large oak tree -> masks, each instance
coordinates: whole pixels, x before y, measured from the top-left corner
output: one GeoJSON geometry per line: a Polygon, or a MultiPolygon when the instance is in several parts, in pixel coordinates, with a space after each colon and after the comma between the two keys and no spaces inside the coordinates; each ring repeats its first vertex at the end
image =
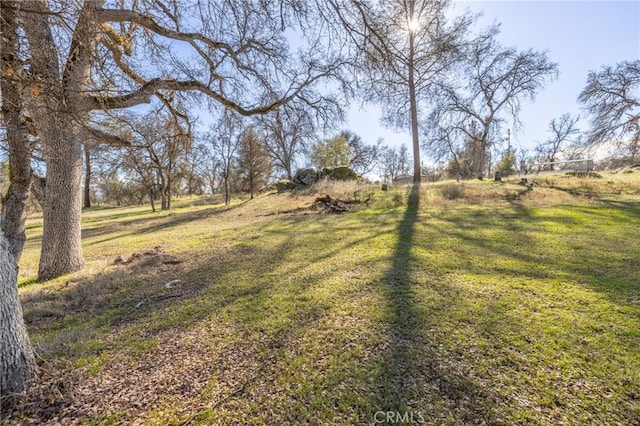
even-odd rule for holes
{"type": "MultiPolygon", "coordinates": [[[[46,174],[42,203],[44,227],[39,272],[39,279],[47,279],[77,270],[83,266],[81,235],[83,141],[87,138],[119,144],[123,141],[93,124],[95,116],[100,112],[134,107],[150,103],[154,98],[170,107],[172,98],[188,92],[197,100],[247,116],[268,113],[293,100],[319,111],[333,101],[331,96],[317,96],[316,87],[339,74],[344,61],[323,43],[318,43],[320,25],[311,25],[314,5],[285,0],[153,1],[100,0],[70,1],[23,0],[2,2],[3,45],[3,117],[10,146],[10,155],[20,155],[27,142],[26,122],[32,123],[41,142],[46,174]],[[305,37],[295,52],[289,46],[286,29],[305,37]]],[[[19,303],[10,303],[6,316],[3,296],[2,330],[9,330],[11,339],[2,341],[3,360],[23,359],[21,364],[1,363],[2,392],[22,391],[28,384],[34,361],[14,342],[23,341],[10,319],[19,317],[19,303]]],[[[3,220],[3,234],[14,240],[0,245],[0,253],[7,248],[15,260],[20,252],[22,201],[33,183],[31,169],[27,166],[13,169],[17,204],[2,202],[6,213],[14,206],[17,222],[3,220]]],[[[15,277],[11,267],[0,270],[3,289],[17,296],[15,277]]]]}

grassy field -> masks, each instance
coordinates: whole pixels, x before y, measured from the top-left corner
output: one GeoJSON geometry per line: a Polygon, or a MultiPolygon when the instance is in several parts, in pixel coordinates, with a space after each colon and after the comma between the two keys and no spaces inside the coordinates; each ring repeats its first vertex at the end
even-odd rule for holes
{"type": "Polygon", "coordinates": [[[539,177],[534,187],[489,181],[424,183],[419,191],[403,186],[386,192],[362,185],[359,196],[372,195],[371,202],[343,215],[331,215],[310,211],[276,214],[310,205],[317,195],[349,196],[355,188],[327,184],[310,192],[291,194],[267,194],[226,207],[211,199],[180,200],[171,212],[151,213],[148,207],[94,209],[84,213],[83,241],[87,267],[81,272],[45,283],[35,283],[41,222],[35,216],[29,223],[29,236],[20,271],[20,290],[29,331],[40,358],[41,376],[14,414],[3,413],[7,423],[152,424],[293,424],[640,424],[640,172],[605,175],[601,179],[554,176],[539,177]]]}

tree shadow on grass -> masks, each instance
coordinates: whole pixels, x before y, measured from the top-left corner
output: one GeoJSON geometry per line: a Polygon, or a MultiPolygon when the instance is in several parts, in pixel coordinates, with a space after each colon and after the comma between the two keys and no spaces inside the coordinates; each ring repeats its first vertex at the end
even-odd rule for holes
{"type": "MultiPolygon", "coordinates": [[[[456,300],[445,300],[454,296],[457,290],[440,288],[444,284],[437,282],[421,282],[412,275],[425,267],[414,254],[416,225],[419,221],[420,185],[414,185],[410,191],[407,208],[397,229],[398,237],[392,256],[392,263],[381,283],[381,289],[388,303],[389,315],[389,335],[385,352],[378,367],[379,375],[376,379],[378,411],[369,415],[365,420],[373,424],[390,424],[408,422],[431,424],[452,421],[458,421],[475,423],[490,420],[493,416],[494,398],[471,378],[464,376],[464,368],[452,368],[451,363],[440,358],[445,355],[439,350],[437,340],[430,335],[432,330],[438,327],[439,318],[447,315],[447,306],[454,304],[456,300]],[[444,299],[434,312],[418,300],[416,286],[426,286],[436,292],[443,292],[444,299]]],[[[435,276],[429,279],[436,280],[440,278],[435,276]]]]}
{"type": "MultiPolygon", "coordinates": [[[[146,393],[154,398],[169,398],[186,407],[199,398],[210,401],[203,415],[217,410],[219,400],[230,405],[244,403],[247,393],[271,388],[276,377],[287,374],[289,366],[281,361],[294,352],[309,329],[315,329],[330,309],[333,299],[314,296],[317,288],[339,272],[328,268],[314,268],[313,263],[331,264],[324,251],[311,251],[308,262],[299,262],[287,255],[297,246],[311,247],[318,236],[312,233],[300,235],[293,231],[286,233],[273,232],[268,244],[247,234],[235,238],[229,247],[211,246],[211,252],[177,265],[163,263],[164,254],[144,256],[130,264],[111,267],[99,275],[72,281],[57,289],[43,288],[23,296],[27,320],[36,338],[36,345],[51,365],[59,363],[96,363],[96,378],[105,377],[111,384],[109,388],[96,390],[107,401],[98,413],[108,416],[110,410],[125,408],[130,393],[146,393]],[[170,354],[178,360],[176,370],[183,371],[184,383],[193,376],[200,385],[183,395],[176,391],[150,388],[154,380],[167,381],[172,377],[160,373],[168,368],[164,354],[170,354]],[[182,348],[180,343],[192,333],[203,333],[202,348],[182,348]],[[190,367],[184,359],[196,359],[198,364],[190,367]]],[[[67,366],[56,371],[38,390],[58,380],[67,383],[62,397],[52,403],[38,397],[28,402],[24,415],[49,419],[55,416],[65,420],[90,418],[83,410],[91,403],[83,383],[95,383],[92,375],[80,380],[70,379],[74,374],[67,366]]],[[[277,414],[284,419],[304,418],[289,406],[277,414]]],[[[336,251],[349,249],[354,243],[347,238],[338,242],[336,251]]],[[[146,402],[139,409],[153,410],[156,402],[146,402]]],[[[290,399],[311,396],[302,395],[286,396],[290,399]]]]}

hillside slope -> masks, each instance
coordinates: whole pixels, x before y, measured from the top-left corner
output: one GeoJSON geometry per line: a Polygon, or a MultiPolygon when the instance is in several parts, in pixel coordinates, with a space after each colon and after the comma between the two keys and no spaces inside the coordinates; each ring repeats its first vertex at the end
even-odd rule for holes
{"type": "Polygon", "coordinates": [[[536,424],[633,423],[640,415],[640,267],[636,261],[640,246],[640,173],[592,179],[547,176],[531,188],[512,183],[478,182],[424,184],[417,204],[408,203],[409,189],[347,188],[324,187],[306,193],[265,195],[226,207],[202,199],[182,200],[172,212],[151,214],[146,207],[93,210],[85,213],[82,238],[88,265],[85,271],[42,284],[34,283],[40,223],[34,217],[21,267],[21,296],[29,329],[41,360],[41,377],[14,413],[3,413],[5,423],[71,424],[367,424],[410,419],[428,424],[536,424]],[[319,194],[346,199],[356,190],[373,195],[369,204],[340,215],[305,210],[319,194]]]}

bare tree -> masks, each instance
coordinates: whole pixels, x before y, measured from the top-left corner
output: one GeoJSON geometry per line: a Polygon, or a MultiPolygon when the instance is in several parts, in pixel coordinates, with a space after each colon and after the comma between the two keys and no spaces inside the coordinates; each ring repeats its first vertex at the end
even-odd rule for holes
{"type": "Polygon", "coordinates": [[[186,193],[188,196],[204,194],[206,185],[206,176],[207,147],[195,140],[192,146],[178,165],[178,175],[186,187],[186,193]]]}
{"type": "Polygon", "coordinates": [[[161,210],[167,210],[171,208],[172,183],[180,161],[189,151],[192,139],[190,133],[179,124],[171,115],[160,112],[156,112],[137,118],[132,118],[130,125],[132,136],[131,146],[127,151],[124,162],[126,167],[137,174],[139,181],[148,188],[153,208],[153,200],[157,194],[161,198],[161,210]]]}
{"type": "Polygon", "coordinates": [[[487,155],[494,140],[500,139],[500,121],[506,117],[513,120],[513,129],[518,130],[521,126],[518,116],[522,99],[533,99],[548,81],[556,77],[558,72],[557,65],[549,60],[546,53],[532,50],[518,51],[514,48],[503,48],[495,39],[498,29],[493,26],[469,45],[466,59],[455,80],[444,81],[440,87],[437,105],[433,112],[429,132],[437,135],[443,133],[442,128],[450,128],[445,132],[448,138],[434,137],[434,144],[445,139],[448,144],[456,140],[458,145],[470,139],[478,140],[480,147],[476,173],[479,178],[483,177],[487,168],[487,155]]]}
{"type": "MultiPolygon", "coordinates": [[[[223,186],[221,172],[221,161],[213,149],[204,149],[205,155],[202,165],[202,176],[205,181],[206,186],[211,194],[214,194],[219,191],[221,186],[223,186]]],[[[211,144],[211,148],[213,148],[213,144],[211,144]]]]}
{"type": "Polygon", "coordinates": [[[435,87],[436,77],[444,73],[459,59],[460,47],[467,29],[473,20],[468,14],[449,22],[446,15],[450,1],[406,0],[394,0],[390,2],[371,3],[352,1],[357,11],[349,16],[345,13],[340,14],[363,52],[363,64],[365,88],[364,97],[366,101],[381,104],[383,113],[383,122],[393,128],[410,129],[412,136],[413,162],[413,181],[419,184],[421,173],[419,127],[419,119],[427,117],[424,111],[435,87]]]}
{"type": "Polygon", "coordinates": [[[231,179],[234,165],[239,145],[242,122],[238,116],[230,111],[226,111],[216,126],[211,128],[208,137],[218,162],[219,172],[223,185],[225,197],[225,204],[229,206],[231,199],[231,179]]]}
{"type": "Polygon", "coordinates": [[[269,114],[260,116],[257,121],[257,126],[263,130],[266,134],[265,143],[265,147],[271,158],[274,166],[284,172],[289,180],[293,180],[293,171],[296,162],[296,158],[302,154],[307,146],[314,136],[314,132],[315,128],[313,120],[305,109],[292,107],[281,108],[269,114]]]}
{"type": "MultiPolygon", "coordinates": [[[[81,242],[83,140],[87,132],[103,142],[118,139],[91,124],[92,116],[101,111],[127,108],[150,103],[153,97],[170,106],[173,92],[190,92],[209,102],[244,115],[265,114],[295,99],[321,112],[332,100],[332,96],[317,96],[315,88],[338,75],[345,60],[337,55],[327,53],[327,46],[309,41],[306,51],[291,54],[284,30],[304,22],[310,9],[302,2],[281,2],[273,0],[219,1],[146,0],[109,3],[105,0],[63,1],[29,0],[17,1],[3,0],[0,4],[2,11],[2,36],[3,120],[13,123],[7,126],[8,140],[18,142],[11,149],[14,156],[25,144],[24,119],[31,120],[41,140],[46,168],[46,185],[34,187],[41,195],[44,225],[38,278],[45,280],[80,269],[84,263],[81,242]],[[18,80],[22,89],[13,101],[4,101],[13,94],[3,84],[7,80],[18,80]],[[5,106],[25,118],[17,123],[6,115],[5,106]],[[21,54],[12,56],[25,60],[5,59],[6,46],[21,54]],[[191,51],[175,50],[178,45],[191,51]],[[19,39],[25,33],[28,43],[19,39]]],[[[19,356],[2,357],[0,377],[17,390],[26,388],[34,363],[24,350],[19,356]],[[20,359],[20,364],[7,364],[4,360],[20,359]]],[[[2,307],[10,310],[0,318],[20,318],[19,303],[4,304],[6,294],[8,300],[17,301],[16,276],[9,265],[5,270],[5,250],[19,254],[22,249],[10,241],[0,243],[2,257],[2,307]]],[[[16,327],[3,325],[2,349],[17,354],[23,347],[16,343],[26,341],[16,327]],[[5,329],[12,340],[4,341],[5,329]]],[[[3,241],[12,235],[20,236],[24,225],[3,218],[3,241]]],[[[16,168],[15,183],[33,184],[32,172],[26,168],[16,168]]],[[[18,201],[16,214],[7,215],[12,203],[3,203],[3,217],[22,217],[24,209],[18,201]]],[[[29,190],[20,189],[19,198],[29,190]]]]}
{"type": "MultiPolygon", "coordinates": [[[[552,119],[549,125],[549,130],[551,137],[544,142],[536,145],[535,150],[540,160],[547,163],[553,163],[558,160],[558,155],[562,153],[563,149],[568,145],[576,142],[575,136],[579,135],[580,131],[576,125],[581,117],[572,117],[569,113],[565,113],[561,117],[552,119]]],[[[553,170],[553,164],[550,164],[550,170],[553,170]]]]}
{"type": "Polygon", "coordinates": [[[41,0],[26,0],[13,8],[19,13],[29,43],[25,52],[29,58],[29,72],[22,82],[32,89],[34,101],[32,111],[33,120],[44,142],[44,156],[47,163],[47,189],[43,206],[44,230],[39,277],[45,279],[78,269],[83,263],[80,241],[82,142],[84,131],[89,131],[97,139],[108,140],[111,136],[90,125],[91,117],[98,111],[127,108],[150,102],[152,96],[169,105],[174,91],[193,93],[208,101],[243,115],[267,113],[295,99],[317,110],[322,110],[333,98],[316,96],[315,89],[322,82],[337,76],[343,61],[335,55],[320,55],[325,46],[305,45],[308,49],[299,55],[291,54],[282,29],[299,23],[308,7],[289,7],[289,3],[273,1],[229,1],[176,4],[174,8],[163,2],[144,1],[134,2],[129,7],[106,5],[105,1],[66,2],[58,9],[41,0]],[[191,52],[175,51],[174,40],[190,48],[191,52]],[[154,67],[145,67],[145,63],[154,63],[154,67]]]}
{"type": "Polygon", "coordinates": [[[587,142],[592,145],[607,142],[612,142],[625,149],[631,160],[636,161],[640,159],[640,147],[638,141],[640,137],[640,60],[624,61],[613,66],[604,66],[597,72],[593,71],[589,73],[586,86],[580,94],[578,100],[585,105],[585,109],[591,116],[591,129],[587,142]]]}
{"type": "Polygon", "coordinates": [[[385,181],[393,182],[398,177],[407,174],[411,169],[410,163],[412,162],[406,144],[401,144],[398,148],[386,146],[383,147],[380,156],[380,169],[382,173],[382,176],[385,181]]]}
{"type": "Polygon", "coordinates": [[[533,166],[533,158],[529,154],[529,152],[527,148],[522,147],[517,150],[516,156],[517,160],[517,165],[518,173],[522,175],[526,175],[533,166]]]}
{"type": "Polygon", "coordinates": [[[371,172],[377,167],[382,150],[382,140],[380,139],[373,145],[365,143],[360,136],[349,131],[344,131],[340,134],[346,140],[351,152],[348,165],[352,170],[361,175],[364,175],[371,172]]]}

